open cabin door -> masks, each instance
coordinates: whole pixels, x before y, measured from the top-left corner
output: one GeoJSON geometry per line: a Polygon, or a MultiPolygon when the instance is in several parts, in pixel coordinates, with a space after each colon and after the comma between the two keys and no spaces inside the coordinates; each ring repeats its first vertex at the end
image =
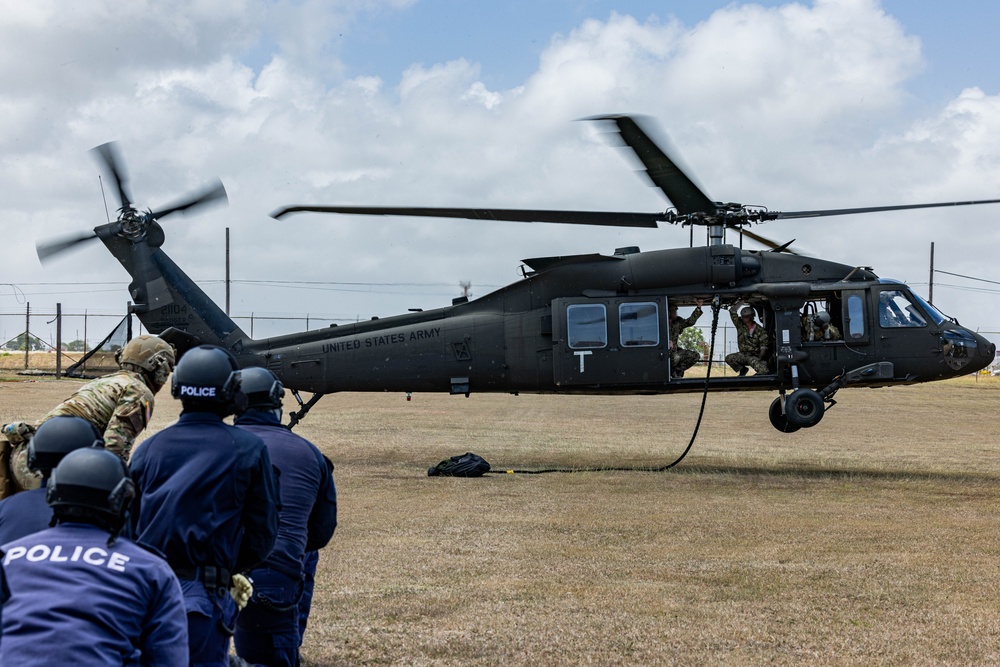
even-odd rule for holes
{"type": "Polygon", "coordinates": [[[552,300],[554,381],[557,386],[578,385],[601,385],[666,383],[669,377],[666,303],[663,297],[595,298],[577,297],[552,300]]]}

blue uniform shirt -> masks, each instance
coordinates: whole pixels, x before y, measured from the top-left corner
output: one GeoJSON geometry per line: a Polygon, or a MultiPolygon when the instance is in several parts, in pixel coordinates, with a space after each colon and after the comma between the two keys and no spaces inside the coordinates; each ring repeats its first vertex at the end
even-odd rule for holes
{"type": "Polygon", "coordinates": [[[188,664],[187,624],[179,582],[163,559],[122,537],[108,548],[109,532],[89,524],[66,523],[3,545],[2,573],[10,596],[4,600],[2,634],[0,638],[0,664],[27,667],[35,665],[118,665],[132,664],[173,666],[188,664]]]}
{"type": "Polygon", "coordinates": [[[17,493],[0,501],[0,545],[45,529],[49,528],[53,513],[46,501],[46,488],[48,479],[45,478],[40,488],[17,493]]]}
{"type": "Polygon", "coordinates": [[[233,572],[246,571],[265,560],[272,549],[278,531],[278,492],[276,479],[265,444],[255,435],[227,424],[216,414],[202,412],[184,412],[176,423],[151,436],[134,451],[129,467],[137,488],[137,495],[132,510],[133,533],[138,542],[150,545],[163,552],[173,568],[221,567],[233,572]]]}
{"type": "Polygon", "coordinates": [[[259,436],[265,443],[272,463],[279,470],[281,510],[278,537],[266,564],[296,579],[303,578],[302,564],[307,542],[324,546],[329,541],[336,527],[336,490],[328,463],[315,445],[281,425],[277,416],[270,412],[250,410],[236,420],[237,426],[259,436]]]}

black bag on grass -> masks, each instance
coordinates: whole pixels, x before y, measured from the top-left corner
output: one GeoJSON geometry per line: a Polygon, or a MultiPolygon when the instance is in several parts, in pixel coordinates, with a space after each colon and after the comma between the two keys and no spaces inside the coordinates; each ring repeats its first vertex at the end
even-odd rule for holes
{"type": "Polygon", "coordinates": [[[464,455],[453,456],[428,469],[428,476],[478,477],[490,471],[490,464],[481,457],[468,451],[464,455]]]}

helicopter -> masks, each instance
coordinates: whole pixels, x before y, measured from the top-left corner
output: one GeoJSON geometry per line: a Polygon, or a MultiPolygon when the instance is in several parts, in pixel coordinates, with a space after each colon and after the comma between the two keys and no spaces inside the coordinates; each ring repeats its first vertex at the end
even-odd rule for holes
{"type": "Polygon", "coordinates": [[[108,144],[94,151],[117,185],[122,204],[118,218],[79,238],[37,245],[42,261],[87,239],[99,238],[130,275],[131,310],[148,330],[171,342],[180,352],[206,342],[230,349],[242,366],[261,366],[273,371],[299,402],[300,410],[289,415],[292,427],[326,394],[345,391],[440,392],[468,396],[473,392],[588,394],[662,394],[704,391],[777,391],[767,411],[771,424],[784,434],[817,426],[843,387],[879,387],[941,380],[975,372],[994,362],[995,344],[943,314],[903,283],[879,278],[872,269],[801,255],[748,229],[758,222],[896,210],[999,203],[992,200],[785,212],[710,199],[644,130],[642,117],[615,115],[589,118],[607,124],[641,161],[647,175],[673,205],[667,211],[650,213],[549,210],[293,205],[272,212],[274,219],[302,212],[459,218],[487,221],[541,222],[654,228],[663,223],[706,227],[708,242],[705,246],[642,251],[635,247],[618,248],[613,252],[522,259],[522,279],[474,300],[459,296],[445,307],[262,339],[252,340],[161,250],[165,237],[159,217],[221,200],[217,186],[158,212],[140,213],[131,203],[121,158],[108,144]],[[710,302],[716,327],[723,306],[749,308],[766,333],[768,343],[754,374],[688,377],[675,364],[668,313],[674,306],[686,307],[710,302]],[[826,321],[842,334],[834,338],[814,335],[813,322],[826,321]],[[767,250],[743,250],[743,236],[765,246],[767,250]],[[741,234],[740,247],[724,242],[727,230],[741,234]],[[301,390],[313,395],[305,402],[301,390]]]}

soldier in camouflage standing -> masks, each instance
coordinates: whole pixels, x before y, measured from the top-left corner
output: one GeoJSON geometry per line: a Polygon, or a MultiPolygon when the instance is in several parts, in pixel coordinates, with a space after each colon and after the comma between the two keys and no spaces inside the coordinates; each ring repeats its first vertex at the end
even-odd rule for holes
{"type": "Polygon", "coordinates": [[[684,330],[693,326],[703,313],[702,308],[704,299],[696,299],[696,308],[689,317],[682,319],[677,315],[677,307],[674,303],[670,304],[668,312],[671,358],[671,377],[680,378],[684,376],[684,372],[700,360],[700,356],[697,351],[679,347],[680,337],[684,330]]]}
{"type": "Polygon", "coordinates": [[[767,360],[769,353],[769,342],[766,329],[754,320],[754,310],[748,306],[741,307],[738,301],[730,309],[730,316],[737,330],[738,352],[727,355],[725,360],[728,365],[742,377],[746,375],[749,368],[753,368],[756,374],[766,374],[770,372],[767,360]]]}
{"type": "Polygon", "coordinates": [[[36,488],[40,485],[41,477],[27,469],[27,444],[36,428],[50,418],[60,415],[78,416],[92,423],[102,435],[107,449],[127,461],[136,437],[147,425],[152,415],[155,395],[167,380],[175,364],[174,348],[164,340],[152,335],[141,335],[130,340],[118,354],[120,370],[87,383],[46,415],[34,426],[21,421],[3,426],[2,434],[10,445],[9,460],[14,492],[36,488]]]}

